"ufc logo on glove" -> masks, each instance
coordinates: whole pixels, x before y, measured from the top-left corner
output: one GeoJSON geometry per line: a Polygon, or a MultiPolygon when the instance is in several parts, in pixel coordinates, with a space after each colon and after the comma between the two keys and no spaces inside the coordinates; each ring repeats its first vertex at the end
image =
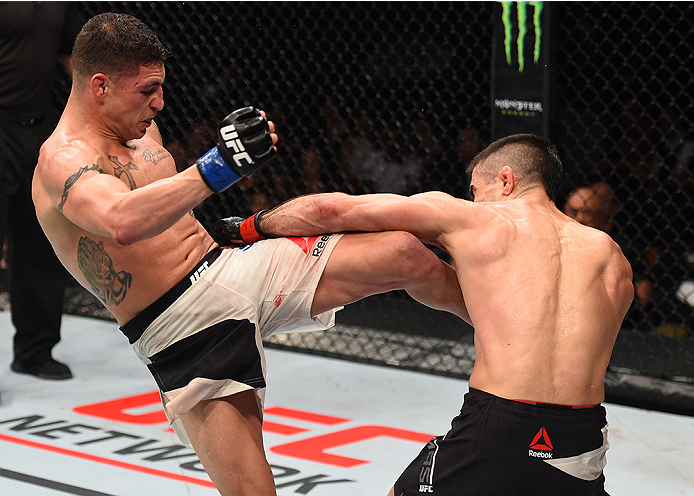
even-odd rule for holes
{"type": "Polygon", "coordinates": [[[197,166],[203,180],[211,190],[219,193],[249,174],[260,168],[272,159],[276,154],[267,119],[263,116],[259,110],[252,107],[246,107],[233,112],[223,119],[218,129],[217,145],[198,159],[197,166]]]}
{"type": "Polygon", "coordinates": [[[252,164],[252,160],[249,154],[245,150],[234,125],[227,125],[220,129],[219,131],[226,147],[234,151],[233,160],[238,167],[243,167],[242,160],[246,160],[246,165],[252,164]]]}

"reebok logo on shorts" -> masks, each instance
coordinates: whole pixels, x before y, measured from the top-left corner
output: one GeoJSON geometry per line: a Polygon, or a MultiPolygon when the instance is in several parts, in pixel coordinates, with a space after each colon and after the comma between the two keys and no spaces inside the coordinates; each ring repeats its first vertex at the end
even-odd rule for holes
{"type": "Polygon", "coordinates": [[[542,426],[531,442],[528,456],[546,459],[551,459],[553,456],[553,446],[545,428],[542,426]]]}
{"type": "Polygon", "coordinates": [[[307,254],[316,257],[320,257],[331,235],[322,235],[324,236],[300,237],[288,237],[287,239],[293,242],[307,254]]]}

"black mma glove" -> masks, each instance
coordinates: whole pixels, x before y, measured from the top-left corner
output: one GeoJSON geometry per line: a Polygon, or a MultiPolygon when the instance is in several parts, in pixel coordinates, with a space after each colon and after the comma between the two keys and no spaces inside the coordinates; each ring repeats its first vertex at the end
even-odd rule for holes
{"type": "Polygon", "coordinates": [[[197,166],[203,179],[209,188],[216,192],[221,192],[236,182],[268,163],[276,154],[272,141],[267,119],[261,115],[259,110],[252,107],[245,107],[231,113],[220,122],[218,133],[218,145],[197,160],[197,166]]]}
{"type": "Polygon", "coordinates": [[[218,220],[211,227],[209,232],[213,239],[222,247],[229,246],[234,246],[244,244],[251,244],[257,241],[269,238],[259,228],[258,223],[261,215],[267,211],[261,210],[254,215],[246,219],[239,217],[230,217],[218,220]]]}

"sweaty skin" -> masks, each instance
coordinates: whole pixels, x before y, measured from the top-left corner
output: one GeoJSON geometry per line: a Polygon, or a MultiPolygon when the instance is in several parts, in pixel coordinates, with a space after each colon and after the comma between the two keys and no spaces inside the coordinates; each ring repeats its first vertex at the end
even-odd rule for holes
{"type": "Polygon", "coordinates": [[[261,229],[271,235],[316,234],[320,232],[398,230],[409,231],[424,241],[445,249],[453,258],[471,324],[475,327],[476,359],[469,386],[506,398],[574,405],[597,405],[604,399],[604,376],[621,322],[633,298],[631,269],[618,246],[605,233],[581,225],[559,211],[542,188],[520,191],[498,179],[489,184],[473,171],[471,184],[475,197],[475,203],[434,192],[405,197],[394,195],[348,196],[340,193],[308,196],[292,200],[262,217],[261,229]]]}
{"type": "MultiPolygon", "coordinates": [[[[121,325],[125,323],[154,301],[188,273],[215,244],[202,226],[191,213],[183,216],[170,229],[132,245],[128,227],[115,228],[112,237],[107,234],[97,235],[69,220],[54,206],[60,203],[58,195],[64,195],[67,186],[61,192],[56,188],[35,196],[38,217],[60,260],[79,282],[97,296],[113,314],[121,325]]],[[[128,146],[121,146],[119,150],[113,150],[114,155],[136,166],[118,179],[111,160],[89,145],[90,137],[77,138],[71,137],[71,141],[84,140],[87,151],[83,160],[94,164],[86,174],[110,176],[111,180],[121,181],[127,189],[144,186],[154,179],[175,174],[175,165],[170,155],[155,165],[143,160],[146,153],[164,150],[161,143],[147,137],[129,142],[128,146]]],[[[40,160],[34,190],[44,189],[43,176],[58,174],[55,167],[41,165],[49,160],[40,160]]],[[[52,140],[43,147],[42,158],[59,155],[60,150],[53,154],[53,142],[58,140],[52,140]]],[[[115,211],[111,216],[115,224],[118,215],[115,211]]],[[[66,193],[68,197],[78,190],[74,188],[66,193]]],[[[148,212],[157,212],[144,206],[148,212]]],[[[68,200],[65,210],[71,205],[68,200]]]]}
{"type": "Polygon", "coordinates": [[[109,91],[116,91],[119,99],[105,97],[95,111],[91,105],[95,99],[88,88],[78,98],[73,94],[55,131],[42,147],[33,182],[33,196],[39,221],[60,260],[74,277],[101,300],[122,325],[154,301],[182,278],[216,245],[200,223],[192,216],[192,208],[211,194],[194,167],[178,174],[172,156],[163,148],[161,137],[152,119],[163,106],[162,85],[165,76],[163,63],[140,67],[139,74],[110,81],[109,91]]]}

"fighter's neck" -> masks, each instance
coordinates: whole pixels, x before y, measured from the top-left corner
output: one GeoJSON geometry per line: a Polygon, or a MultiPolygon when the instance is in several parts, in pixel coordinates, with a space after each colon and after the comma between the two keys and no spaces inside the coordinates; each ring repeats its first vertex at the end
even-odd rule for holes
{"type": "Polygon", "coordinates": [[[69,135],[78,136],[91,142],[99,142],[105,147],[109,148],[113,147],[128,148],[132,148],[131,141],[123,138],[116,133],[101,117],[99,113],[82,105],[78,101],[71,98],[68,102],[66,106],[58,126],[62,126],[69,135]]]}
{"type": "Polygon", "coordinates": [[[514,192],[506,198],[510,201],[515,200],[521,200],[526,203],[533,204],[541,204],[552,203],[544,189],[539,187],[533,187],[535,188],[513,190],[514,192]]]}

